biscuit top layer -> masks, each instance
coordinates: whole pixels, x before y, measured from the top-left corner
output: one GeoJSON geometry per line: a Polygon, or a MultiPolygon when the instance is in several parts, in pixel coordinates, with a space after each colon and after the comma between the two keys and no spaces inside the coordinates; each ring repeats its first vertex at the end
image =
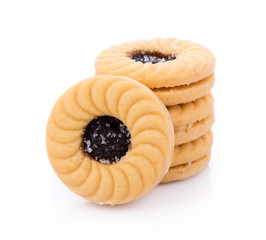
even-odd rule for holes
{"type": "Polygon", "coordinates": [[[95,65],[97,75],[111,75],[128,77],[138,81],[150,88],[162,88],[173,87],[191,84],[207,77],[214,72],[215,62],[215,58],[211,51],[201,45],[189,41],[171,38],[156,38],[158,39],[140,40],[133,42],[127,42],[120,45],[115,45],[105,50],[96,58],[95,65]]]}
{"type": "Polygon", "coordinates": [[[168,54],[156,51],[151,51],[139,50],[141,51],[137,51],[130,54],[130,57],[137,62],[142,62],[143,64],[148,63],[157,64],[155,63],[171,61],[176,59],[176,56],[173,54],[168,54]]]}
{"type": "Polygon", "coordinates": [[[93,158],[101,163],[106,164],[111,164],[119,162],[123,156],[125,156],[129,149],[131,144],[131,137],[128,129],[124,123],[118,119],[114,117],[108,116],[102,116],[94,119],[89,123],[85,129],[83,136],[83,149],[85,153],[89,155],[93,158]]]}

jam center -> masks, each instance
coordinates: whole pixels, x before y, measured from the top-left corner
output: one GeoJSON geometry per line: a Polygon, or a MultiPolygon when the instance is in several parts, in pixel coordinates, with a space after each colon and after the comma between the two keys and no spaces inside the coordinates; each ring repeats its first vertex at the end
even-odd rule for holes
{"type": "Polygon", "coordinates": [[[141,50],[139,51],[133,52],[130,56],[131,58],[137,62],[148,63],[156,64],[157,63],[161,62],[165,62],[173,60],[177,59],[175,58],[177,57],[173,54],[165,54],[161,52],[153,51],[147,51],[141,50]]]}
{"type": "Polygon", "coordinates": [[[126,154],[130,148],[131,144],[131,136],[128,129],[124,123],[118,119],[114,117],[110,116],[102,116],[96,118],[90,122],[87,126],[84,131],[83,138],[83,142],[82,146],[85,153],[89,155],[96,160],[104,164],[110,164],[119,162],[126,154]]]}

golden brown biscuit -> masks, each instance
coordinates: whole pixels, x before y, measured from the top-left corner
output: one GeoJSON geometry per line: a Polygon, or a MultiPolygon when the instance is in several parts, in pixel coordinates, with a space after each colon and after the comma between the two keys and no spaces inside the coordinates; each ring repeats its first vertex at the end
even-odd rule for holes
{"type": "Polygon", "coordinates": [[[213,73],[215,64],[215,58],[211,51],[201,45],[188,41],[171,38],[157,38],[159,39],[142,40],[124,43],[120,45],[113,46],[108,49],[103,51],[96,59],[95,63],[96,73],[101,74],[114,75],[130,77],[138,81],[151,88],[173,87],[193,83],[205,78],[213,73]]]}
{"type": "Polygon", "coordinates": [[[153,91],[166,106],[171,106],[179,104],[186,103],[191,101],[195,101],[196,99],[200,98],[205,95],[210,91],[213,86],[215,81],[215,77],[213,73],[211,75],[197,82],[192,83],[188,85],[184,85],[175,87],[167,88],[160,88],[152,89],[153,91]]]}
{"type": "Polygon", "coordinates": [[[159,183],[168,169],[173,154],[174,144],[174,132],[168,111],[151,90],[139,83],[129,78],[114,76],[96,76],[77,83],[62,95],[56,103],[50,115],[47,126],[46,137],[47,151],[50,162],[56,173],[66,186],[79,195],[91,201],[104,204],[119,204],[129,202],[144,195],[159,183]]]}
{"type": "Polygon", "coordinates": [[[193,141],[176,146],[175,146],[173,159],[171,163],[171,167],[187,163],[192,162],[198,159],[199,159],[205,155],[210,151],[213,141],[213,136],[212,131],[209,131],[208,133],[198,138],[193,141]]]}
{"type": "Polygon", "coordinates": [[[203,119],[210,115],[213,111],[213,98],[211,94],[211,92],[203,97],[196,100],[192,102],[190,102],[183,104],[175,105],[167,108],[174,126],[182,126],[191,123],[195,123],[195,122],[203,119]]]}
{"type": "Polygon", "coordinates": [[[178,145],[192,141],[207,133],[211,128],[213,124],[215,119],[214,112],[212,114],[202,120],[198,121],[193,124],[189,124],[182,126],[176,126],[174,127],[175,131],[175,145],[178,145]]]}
{"type": "Polygon", "coordinates": [[[161,182],[161,183],[165,183],[174,181],[186,179],[198,173],[204,169],[207,166],[211,156],[211,152],[210,152],[198,160],[192,162],[172,167],[170,167],[167,173],[161,182]]]}

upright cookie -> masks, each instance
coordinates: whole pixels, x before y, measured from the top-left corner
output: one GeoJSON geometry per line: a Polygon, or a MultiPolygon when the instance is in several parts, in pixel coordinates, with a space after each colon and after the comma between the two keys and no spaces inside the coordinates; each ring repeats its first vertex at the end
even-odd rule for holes
{"type": "Polygon", "coordinates": [[[174,143],[174,130],[167,109],[147,87],[129,78],[114,76],[96,76],[78,83],[65,92],[57,101],[50,115],[47,126],[46,137],[47,150],[51,165],[56,173],[66,186],[79,195],[91,201],[104,204],[119,204],[129,202],[142,196],[153,188],[161,181],[169,166],[173,155],[174,143]]]}
{"type": "Polygon", "coordinates": [[[130,77],[142,83],[150,88],[156,88],[173,87],[190,84],[203,79],[209,76],[213,73],[215,64],[215,58],[211,51],[201,45],[188,41],[171,38],[159,39],[143,40],[132,42],[124,43],[120,45],[113,46],[108,49],[103,51],[96,59],[95,63],[96,73],[101,74],[116,75],[130,77]]]}

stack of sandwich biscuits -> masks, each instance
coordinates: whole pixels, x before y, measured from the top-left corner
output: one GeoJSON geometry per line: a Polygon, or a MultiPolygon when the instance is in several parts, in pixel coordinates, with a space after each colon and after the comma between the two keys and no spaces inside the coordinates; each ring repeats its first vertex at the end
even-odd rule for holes
{"type": "Polygon", "coordinates": [[[97,57],[95,62],[96,74],[112,75],[128,77],[140,82],[150,88],[168,109],[174,127],[175,141],[175,147],[173,156],[170,167],[162,182],[169,182],[188,178],[198,173],[206,167],[210,159],[213,136],[211,129],[214,122],[214,116],[213,97],[211,93],[211,89],[214,84],[215,78],[214,74],[215,58],[211,51],[203,46],[190,41],[168,38],[160,39],[142,40],[133,42],[129,42],[113,46],[105,50],[97,57]]]}

